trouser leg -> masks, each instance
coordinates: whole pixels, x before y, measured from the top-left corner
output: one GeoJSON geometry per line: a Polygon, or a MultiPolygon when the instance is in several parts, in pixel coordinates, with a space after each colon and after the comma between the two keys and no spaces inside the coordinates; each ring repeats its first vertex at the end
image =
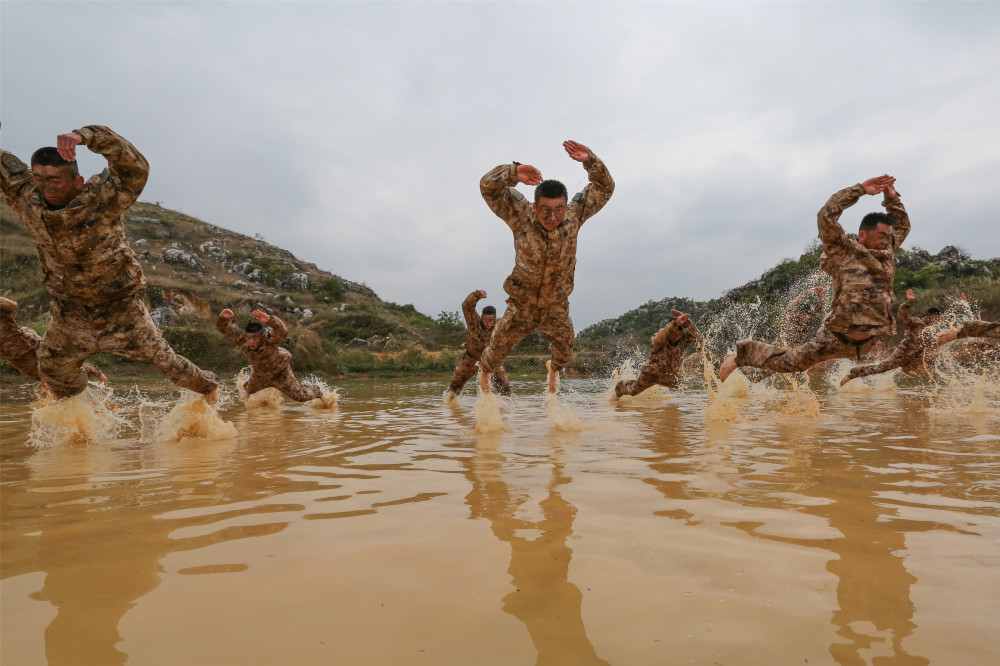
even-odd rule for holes
{"type": "Polygon", "coordinates": [[[477,360],[467,353],[465,353],[455,371],[449,386],[449,390],[456,395],[460,393],[462,389],[469,379],[475,375],[478,369],[477,360]]]}
{"type": "Polygon", "coordinates": [[[298,381],[290,367],[286,367],[286,369],[273,378],[271,385],[289,398],[298,402],[307,402],[322,396],[322,390],[319,386],[315,385],[304,386],[298,381]]]}
{"type": "Polygon", "coordinates": [[[538,327],[538,331],[549,343],[552,371],[557,372],[568,366],[572,359],[574,346],[574,333],[573,324],[569,314],[569,308],[568,299],[563,301],[542,306],[542,310],[538,327]]]}
{"type": "Polygon", "coordinates": [[[504,369],[501,365],[492,375],[493,389],[502,396],[508,396],[512,395],[512,392],[510,384],[504,369]]]}
{"type": "Polygon", "coordinates": [[[537,309],[533,307],[525,307],[508,298],[506,312],[495,324],[493,333],[489,344],[479,360],[479,366],[485,373],[492,374],[501,366],[503,360],[514,346],[537,326],[537,309]]]}
{"type": "Polygon", "coordinates": [[[54,396],[61,399],[74,396],[80,393],[87,387],[88,379],[83,367],[84,362],[89,356],[98,351],[97,340],[98,336],[88,321],[67,312],[59,302],[53,300],[50,304],[50,323],[45,335],[38,347],[38,365],[39,379],[45,382],[54,396]]]}
{"type": "Polygon", "coordinates": [[[873,343],[873,339],[862,343],[845,343],[825,329],[820,329],[815,340],[793,348],[780,347],[756,341],[742,341],[737,344],[736,364],[740,367],[747,366],[777,373],[787,373],[803,371],[816,364],[835,358],[853,358],[860,355],[873,343]]]}
{"type": "Polygon", "coordinates": [[[657,383],[654,376],[643,369],[637,379],[619,381],[615,387],[615,392],[618,397],[625,395],[635,396],[646,390],[657,383]]]}

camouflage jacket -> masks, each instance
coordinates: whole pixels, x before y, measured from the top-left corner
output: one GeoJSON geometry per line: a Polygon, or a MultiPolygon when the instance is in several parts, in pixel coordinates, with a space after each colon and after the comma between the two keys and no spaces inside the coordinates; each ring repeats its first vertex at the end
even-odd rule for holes
{"type": "Polygon", "coordinates": [[[957,334],[957,338],[977,337],[995,339],[1000,339],[1000,323],[978,320],[974,321],[967,321],[962,325],[957,334]]]}
{"type": "Polygon", "coordinates": [[[689,320],[680,326],[675,319],[659,330],[651,339],[651,353],[649,361],[642,366],[641,373],[654,375],[658,382],[672,388],[676,388],[680,385],[685,349],[693,342],[700,337],[700,333],[693,321],[689,320]],[[675,343],[670,341],[670,336],[674,335],[677,330],[681,333],[681,338],[675,343]]]}
{"type": "Polygon", "coordinates": [[[602,161],[592,152],[583,165],[588,174],[589,184],[569,202],[566,218],[554,231],[547,231],[535,217],[531,203],[514,188],[518,183],[517,164],[500,165],[481,178],[480,187],[482,196],[493,212],[507,223],[514,235],[515,267],[504,283],[504,290],[516,302],[524,304],[565,300],[573,292],[578,232],[583,223],[603,207],[614,192],[614,182],[602,161]]]}
{"type": "Polygon", "coordinates": [[[216,322],[216,328],[226,339],[235,344],[240,352],[253,368],[254,372],[269,376],[273,376],[285,370],[289,365],[291,360],[291,353],[280,345],[288,335],[288,328],[281,319],[276,316],[271,316],[268,326],[272,329],[270,333],[265,335],[264,339],[256,350],[250,350],[246,340],[246,333],[241,333],[234,324],[232,318],[227,319],[220,315],[216,322]]]}
{"type": "Polygon", "coordinates": [[[482,324],[480,315],[476,311],[476,305],[480,299],[476,296],[476,292],[471,292],[461,305],[468,329],[467,339],[463,345],[467,354],[478,360],[489,343],[492,335],[492,329],[487,329],[482,324]]]}
{"type": "Polygon", "coordinates": [[[35,241],[43,273],[43,281],[52,298],[71,300],[86,305],[95,305],[128,297],[144,289],[146,280],[125,237],[123,213],[142,193],[148,174],[148,162],[130,143],[106,127],[95,125],[76,130],[89,150],[107,157],[108,169],[88,180],[80,193],[63,208],[51,209],[32,182],[32,170],[11,153],[4,151],[0,155],[0,183],[4,197],[35,241]]]}
{"type": "Polygon", "coordinates": [[[923,366],[923,355],[925,344],[922,335],[927,325],[922,318],[909,316],[913,301],[911,299],[907,299],[898,309],[899,326],[903,329],[904,337],[890,358],[895,357],[900,367],[907,371],[920,371],[923,366]]]}
{"type": "Polygon", "coordinates": [[[904,240],[911,229],[908,216],[898,196],[884,199],[883,204],[893,221],[894,233],[890,248],[885,250],[869,250],[858,241],[849,239],[838,221],[844,209],[854,204],[865,193],[863,187],[859,184],[835,193],[818,213],[819,236],[822,243],[821,269],[833,278],[833,299],[831,311],[824,320],[824,325],[830,332],[858,336],[887,336],[892,334],[891,315],[895,269],[894,251],[904,240]]]}
{"type": "MultiPolygon", "coordinates": [[[[19,327],[16,321],[17,307],[16,303],[3,297],[0,301],[0,359],[6,361],[18,372],[35,380],[40,381],[37,356],[38,346],[42,339],[35,330],[29,327],[19,327]]],[[[96,381],[103,378],[103,373],[90,363],[83,363],[83,369],[89,378],[96,381]]]]}

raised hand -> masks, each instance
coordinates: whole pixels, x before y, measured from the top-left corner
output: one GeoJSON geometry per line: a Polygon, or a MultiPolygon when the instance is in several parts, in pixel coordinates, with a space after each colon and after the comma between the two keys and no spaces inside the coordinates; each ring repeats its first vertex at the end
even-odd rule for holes
{"type": "Polygon", "coordinates": [[[228,319],[232,319],[234,316],[233,310],[229,309],[225,309],[221,311],[220,316],[223,318],[228,319]]]}
{"type": "Polygon", "coordinates": [[[690,319],[691,314],[687,313],[683,313],[680,311],[675,309],[671,309],[671,313],[675,318],[678,324],[683,324],[690,319]]]}
{"type": "Polygon", "coordinates": [[[907,300],[913,300],[916,298],[912,289],[908,289],[906,293],[906,296],[907,300]]]}
{"type": "Polygon", "coordinates": [[[478,290],[474,293],[478,299],[483,299],[487,297],[487,292],[484,290],[478,290]]]}
{"type": "Polygon", "coordinates": [[[588,147],[575,141],[568,140],[563,142],[563,146],[571,158],[577,161],[582,162],[586,161],[589,157],[590,151],[588,147]]]}
{"type": "Polygon", "coordinates": [[[543,179],[540,170],[530,165],[521,164],[517,166],[517,176],[519,182],[528,185],[535,186],[541,183],[543,179]]]}
{"type": "Polygon", "coordinates": [[[886,174],[878,177],[871,178],[863,182],[862,186],[867,194],[871,195],[875,195],[884,191],[886,187],[891,187],[895,180],[895,178],[886,174]]]}
{"type": "Polygon", "coordinates": [[[268,314],[262,311],[258,310],[254,310],[251,314],[259,322],[263,324],[267,324],[271,318],[268,314]]]}
{"type": "Polygon", "coordinates": [[[63,134],[57,136],[57,151],[62,158],[68,161],[72,162],[76,160],[76,146],[82,144],[82,137],[75,132],[71,132],[63,134]]]}

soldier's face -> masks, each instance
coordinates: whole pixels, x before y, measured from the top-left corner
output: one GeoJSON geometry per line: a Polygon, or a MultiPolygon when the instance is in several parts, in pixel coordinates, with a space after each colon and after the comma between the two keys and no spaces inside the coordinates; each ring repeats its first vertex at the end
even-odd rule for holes
{"type": "Polygon", "coordinates": [[[259,333],[246,333],[246,342],[249,349],[253,350],[257,350],[260,346],[263,340],[263,335],[259,333]]]}
{"type": "Polygon", "coordinates": [[[32,183],[49,205],[58,208],[64,207],[80,192],[85,182],[82,176],[73,174],[62,167],[35,165],[32,169],[32,183]]]}
{"type": "Polygon", "coordinates": [[[488,330],[492,329],[495,324],[496,319],[496,315],[483,315],[481,318],[482,325],[488,330]]]}
{"type": "Polygon", "coordinates": [[[557,228],[565,219],[568,208],[566,198],[548,198],[542,197],[532,205],[536,218],[542,225],[547,230],[551,231],[557,228]]]}
{"type": "Polygon", "coordinates": [[[868,249],[875,250],[883,250],[887,249],[891,246],[893,227],[890,225],[880,223],[873,229],[869,231],[865,230],[859,231],[859,242],[868,249]]]}

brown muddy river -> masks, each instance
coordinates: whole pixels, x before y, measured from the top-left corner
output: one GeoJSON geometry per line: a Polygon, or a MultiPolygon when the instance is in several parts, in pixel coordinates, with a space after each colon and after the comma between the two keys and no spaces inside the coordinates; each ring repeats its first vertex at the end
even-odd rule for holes
{"type": "Polygon", "coordinates": [[[473,384],[457,405],[441,404],[445,380],[340,381],[341,401],[333,412],[292,405],[249,411],[232,403],[221,411],[238,436],[217,441],[140,442],[134,426],[114,440],[37,448],[27,444],[32,408],[18,397],[2,404],[2,664],[7,665],[504,665],[841,664],[974,666],[1000,664],[1000,397],[994,384],[969,410],[942,403],[926,383],[846,394],[816,382],[820,416],[785,415],[774,393],[734,399],[741,417],[729,422],[707,416],[708,396],[696,385],[662,398],[616,404],[605,400],[606,380],[564,379],[560,404],[575,409],[578,430],[560,430],[542,407],[542,380],[513,381],[518,404],[502,403],[505,432],[477,435],[473,384]]]}

